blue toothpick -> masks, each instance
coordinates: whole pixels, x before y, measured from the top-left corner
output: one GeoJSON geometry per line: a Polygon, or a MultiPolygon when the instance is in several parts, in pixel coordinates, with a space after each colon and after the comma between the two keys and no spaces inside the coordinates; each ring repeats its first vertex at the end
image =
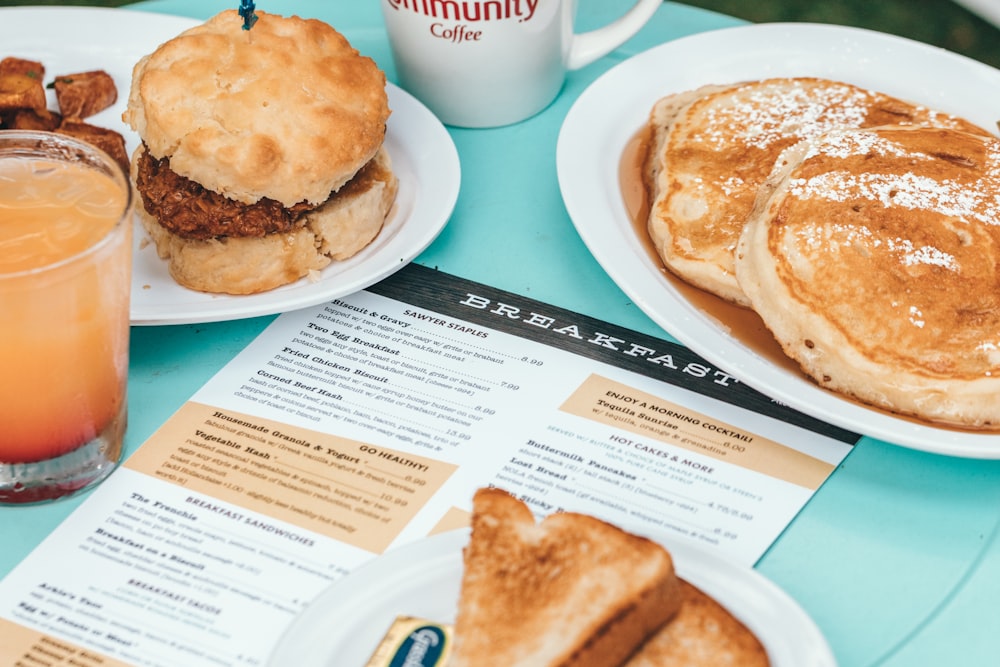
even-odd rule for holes
{"type": "Polygon", "coordinates": [[[243,30],[250,30],[258,18],[254,13],[255,7],[255,3],[251,0],[241,0],[241,5],[239,11],[239,15],[244,19],[243,30]]]}

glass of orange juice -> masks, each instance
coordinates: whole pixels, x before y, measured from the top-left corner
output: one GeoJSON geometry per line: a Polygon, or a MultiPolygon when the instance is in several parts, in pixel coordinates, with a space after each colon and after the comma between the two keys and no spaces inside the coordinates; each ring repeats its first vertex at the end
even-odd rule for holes
{"type": "Polygon", "coordinates": [[[132,193],[128,178],[111,158],[99,150],[70,137],[44,132],[0,130],[0,504],[33,503],[65,496],[92,486],[107,476],[120,460],[127,418],[126,387],[128,364],[130,281],[131,277],[132,193]]]}

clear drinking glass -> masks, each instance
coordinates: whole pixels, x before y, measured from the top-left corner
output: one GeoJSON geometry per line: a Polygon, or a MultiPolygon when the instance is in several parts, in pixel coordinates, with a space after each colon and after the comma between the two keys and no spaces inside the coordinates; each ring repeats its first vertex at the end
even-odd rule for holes
{"type": "Polygon", "coordinates": [[[133,197],[128,178],[109,156],[88,144],[52,132],[0,131],[0,504],[31,503],[58,498],[85,489],[106,477],[120,460],[127,418],[126,388],[128,359],[133,197]]]}

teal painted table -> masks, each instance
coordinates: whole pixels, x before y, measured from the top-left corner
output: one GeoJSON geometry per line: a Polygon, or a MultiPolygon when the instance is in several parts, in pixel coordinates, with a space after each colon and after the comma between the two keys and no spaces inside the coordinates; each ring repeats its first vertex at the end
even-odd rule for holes
{"type": "MultiPolygon", "coordinates": [[[[864,438],[758,564],[756,569],[788,591],[818,623],[843,666],[1000,665],[1000,462],[955,459],[917,452],[864,438]]],[[[595,78],[620,61],[657,44],[689,34],[738,24],[735,19],[667,2],[649,24],[627,44],[591,66],[570,74],[561,96],[542,114],[514,126],[488,130],[450,129],[462,161],[462,186],[456,209],[446,229],[416,262],[653,335],[670,338],[617,288],[581,243],[563,206],[556,179],[555,150],[560,123],[575,99],[595,78]]],[[[271,316],[222,323],[133,328],[130,376],[130,425],[125,446],[130,454],[199,387],[261,331],[271,316]]],[[[372,57],[396,80],[377,2],[295,1],[261,9],[320,18],[339,28],[360,50],[372,57]]],[[[0,576],[21,560],[84,499],[80,497],[44,506],[0,509],[0,576]]],[[[129,9],[203,18],[239,3],[213,0],[153,0],[132,5],[129,9]]],[[[596,27],[621,13],[627,1],[581,0],[578,28],[596,27]]]]}

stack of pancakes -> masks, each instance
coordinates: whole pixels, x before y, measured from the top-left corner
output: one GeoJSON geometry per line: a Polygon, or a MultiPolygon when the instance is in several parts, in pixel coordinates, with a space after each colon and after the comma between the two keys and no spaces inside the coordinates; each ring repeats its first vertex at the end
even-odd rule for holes
{"type": "Polygon", "coordinates": [[[813,78],[779,78],[731,85],[711,86],[666,97],[655,104],[650,116],[651,142],[645,175],[652,203],[647,228],[666,267],[690,284],[756,311],[785,351],[820,385],[893,412],[945,424],[978,429],[1000,428],[1000,257],[1000,140],[965,120],[842,82],[813,78]]]}

